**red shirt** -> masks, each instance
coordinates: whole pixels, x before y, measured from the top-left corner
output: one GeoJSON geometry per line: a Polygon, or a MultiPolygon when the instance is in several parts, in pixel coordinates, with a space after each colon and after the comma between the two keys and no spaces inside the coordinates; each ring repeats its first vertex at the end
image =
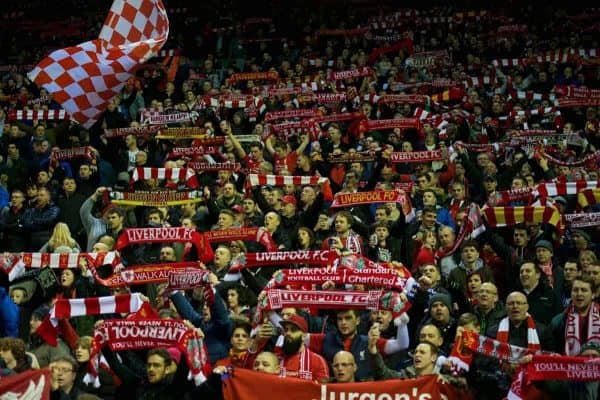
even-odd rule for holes
{"type": "MultiPolygon", "coordinates": [[[[310,359],[310,371],[312,374],[312,380],[323,382],[329,380],[329,369],[327,363],[323,357],[312,351],[307,349],[310,359]]],[[[285,370],[285,377],[298,377],[298,372],[300,369],[300,363],[302,352],[299,352],[283,359],[283,367],[285,370]]]]}

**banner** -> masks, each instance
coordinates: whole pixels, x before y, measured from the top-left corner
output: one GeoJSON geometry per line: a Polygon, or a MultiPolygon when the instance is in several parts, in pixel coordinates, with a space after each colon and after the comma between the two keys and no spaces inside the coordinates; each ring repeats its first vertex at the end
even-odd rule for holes
{"type": "Polygon", "coordinates": [[[215,243],[230,242],[235,240],[250,241],[254,241],[263,245],[267,251],[276,251],[278,246],[274,241],[270,233],[266,229],[261,227],[262,228],[237,228],[221,230],[216,230],[203,233],[205,238],[210,243],[215,243]]]}
{"type": "Polygon", "coordinates": [[[167,114],[159,113],[153,114],[146,116],[142,115],[142,125],[163,125],[171,123],[193,122],[198,116],[197,112],[178,112],[180,113],[167,114]]]}
{"type": "Polygon", "coordinates": [[[13,375],[0,378],[0,391],[2,399],[50,400],[51,384],[51,371],[47,368],[42,369],[32,369],[13,375]]]}
{"type": "Polygon", "coordinates": [[[570,228],[580,228],[600,225],[600,212],[596,212],[594,213],[584,213],[566,214],[564,215],[565,225],[570,228]]]}
{"type": "Polygon", "coordinates": [[[112,288],[135,285],[162,283],[168,282],[170,271],[198,269],[198,262],[180,262],[142,265],[128,266],[123,270],[104,279],[101,278],[94,272],[94,279],[101,285],[112,288]]]}
{"type": "Polygon", "coordinates": [[[173,148],[171,152],[168,153],[166,159],[168,160],[185,157],[200,157],[198,156],[217,154],[220,152],[219,148],[216,146],[207,146],[199,145],[201,146],[185,147],[179,147],[173,148]]]}
{"type": "Polygon", "coordinates": [[[390,161],[393,163],[415,163],[428,162],[440,160],[444,158],[442,154],[441,150],[432,150],[428,151],[402,152],[394,152],[391,154],[390,161]]]}
{"type": "Polygon", "coordinates": [[[111,191],[110,193],[111,203],[126,206],[142,206],[165,207],[202,202],[204,198],[201,191],[158,191],[154,192],[148,191],[123,192],[117,191],[111,191]]]}
{"type": "Polygon", "coordinates": [[[202,286],[209,284],[208,277],[211,273],[209,270],[194,268],[183,268],[179,269],[168,271],[167,282],[168,282],[167,291],[176,290],[187,290],[202,286]]]}
{"type": "Polygon", "coordinates": [[[233,162],[217,162],[213,163],[207,162],[199,162],[194,161],[186,163],[186,166],[191,169],[197,172],[210,172],[224,170],[238,172],[242,169],[241,163],[233,162]]]}
{"type": "Polygon", "coordinates": [[[120,138],[125,137],[129,135],[133,135],[137,137],[143,137],[157,133],[160,129],[160,126],[153,125],[155,126],[135,127],[120,128],[108,129],[104,129],[104,134],[100,135],[106,139],[120,138]]]}
{"type": "Polygon", "coordinates": [[[600,381],[600,357],[583,357],[563,356],[541,355],[534,355],[532,361],[526,365],[525,376],[527,381],[559,380],[563,380],[583,382],[589,382],[600,381]]]}
{"type": "Polygon", "coordinates": [[[200,127],[177,127],[173,128],[165,128],[161,129],[155,137],[157,139],[208,139],[209,137],[206,133],[205,129],[200,127]]]}
{"type": "Polygon", "coordinates": [[[206,374],[210,373],[210,367],[208,359],[206,346],[195,330],[188,329],[183,322],[175,320],[140,318],[133,319],[105,320],[97,326],[94,331],[92,347],[89,364],[90,376],[85,378],[93,380],[96,387],[100,384],[97,378],[100,353],[103,346],[107,345],[114,351],[147,349],[148,348],[166,348],[175,347],[182,352],[188,365],[190,372],[189,378],[194,380],[197,386],[206,380],[206,374]]]}
{"type": "Polygon", "coordinates": [[[349,79],[362,77],[367,76],[371,76],[375,71],[370,67],[360,67],[362,68],[351,69],[353,70],[335,71],[330,73],[328,77],[328,81],[335,81],[349,79]]]}
{"type": "Polygon", "coordinates": [[[129,184],[130,186],[137,181],[151,179],[175,181],[185,183],[186,186],[191,189],[196,189],[198,185],[194,170],[190,168],[165,168],[143,167],[136,167],[133,171],[129,184]]]}
{"type": "Polygon", "coordinates": [[[339,285],[364,285],[370,287],[392,289],[400,291],[404,290],[407,279],[396,271],[392,269],[372,269],[322,268],[311,268],[285,269],[275,272],[271,281],[267,284],[266,288],[272,288],[285,287],[289,285],[303,285],[322,284],[329,281],[339,285]]]}
{"type": "Polygon", "coordinates": [[[455,400],[459,398],[443,390],[446,395],[442,397],[441,384],[437,382],[437,375],[433,374],[415,379],[397,379],[384,381],[341,384],[320,384],[296,378],[283,378],[277,375],[273,375],[240,368],[236,368],[229,374],[222,376],[224,400],[284,399],[289,400],[341,400],[358,399],[383,400],[442,399],[455,400]]]}
{"type": "Polygon", "coordinates": [[[384,190],[386,191],[373,191],[350,193],[337,193],[331,205],[332,208],[362,205],[377,203],[382,203],[401,202],[406,195],[406,193],[398,191],[384,190]]]}
{"type": "Polygon", "coordinates": [[[420,122],[418,118],[397,118],[393,119],[373,120],[366,120],[360,121],[359,126],[359,132],[363,133],[365,132],[377,130],[385,130],[398,128],[401,129],[419,129],[420,125],[420,122]]]}
{"type": "Polygon", "coordinates": [[[117,239],[115,250],[119,250],[130,245],[153,243],[188,242],[192,243],[197,249],[199,260],[205,263],[209,263],[213,261],[214,254],[209,242],[202,233],[198,232],[193,229],[181,227],[164,227],[162,228],[130,228],[124,229],[117,239]]]}
{"type": "Polygon", "coordinates": [[[295,250],[293,251],[259,252],[255,253],[243,253],[232,260],[229,272],[238,272],[243,269],[266,266],[298,263],[319,266],[328,265],[338,256],[334,251],[324,250],[306,251],[308,250],[295,250]]]}

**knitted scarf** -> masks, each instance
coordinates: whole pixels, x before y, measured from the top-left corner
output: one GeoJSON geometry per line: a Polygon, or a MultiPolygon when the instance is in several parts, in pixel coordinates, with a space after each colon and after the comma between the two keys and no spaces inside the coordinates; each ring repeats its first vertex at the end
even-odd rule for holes
{"type": "Polygon", "coordinates": [[[194,189],[198,187],[198,184],[194,170],[190,168],[159,168],[137,167],[133,171],[129,184],[131,185],[140,180],[154,179],[171,181],[176,180],[180,182],[184,182],[188,188],[194,189]]]}
{"type": "MultiPolygon", "coordinates": [[[[527,348],[529,352],[534,353],[540,351],[540,344],[535,325],[533,318],[527,313],[527,348]]],[[[508,343],[509,339],[509,327],[510,325],[508,316],[500,321],[498,331],[496,337],[497,340],[503,343],[508,343]]]]}
{"type": "Polygon", "coordinates": [[[582,321],[583,317],[576,311],[573,305],[568,307],[565,317],[565,347],[564,351],[566,355],[573,356],[578,355],[582,345],[586,342],[595,341],[600,343],[600,305],[594,302],[593,301],[587,316],[587,330],[585,341],[582,335],[582,321]]]}
{"type": "Polygon", "coordinates": [[[58,320],[81,316],[137,312],[141,307],[143,303],[139,293],[123,295],[69,299],[57,299],[54,305],[40,326],[37,328],[36,333],[45,341],[52,346],[57,346],[58,328],[58,320]]]}

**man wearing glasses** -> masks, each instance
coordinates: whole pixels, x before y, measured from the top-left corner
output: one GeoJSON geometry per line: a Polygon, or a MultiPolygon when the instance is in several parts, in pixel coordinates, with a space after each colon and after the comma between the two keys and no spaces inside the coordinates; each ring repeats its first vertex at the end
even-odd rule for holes
{"type": "Polygon", "coordinates": [[[50,365],[51,372],[52,398],[63,399],[76,399],[80,395],[85,393],[73,385],[76,379],[76,373],[78,369],[78,365],[76,360],[69,356],[61,356],[54,359],[53,360],[50,365]]]}

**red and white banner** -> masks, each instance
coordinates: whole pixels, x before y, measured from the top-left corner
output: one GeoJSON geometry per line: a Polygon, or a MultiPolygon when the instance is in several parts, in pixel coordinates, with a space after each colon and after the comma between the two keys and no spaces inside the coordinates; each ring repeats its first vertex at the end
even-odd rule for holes
{"type": "Polygon", "coordinates": [[[291,400],[313,400],[371,399],[376,400],[409,399],[439,399],[456,400],[460,398],[450,384],[442,385],[435,374],[413,379],[397,379],[380,382],[368,382],[341,384],[331,383],[317,383],[295,378],[282,378],[277,375],[272,375],[241,368],[237,368],[231,374],[223,375],[222,381],[224,400],[284,399],[291,400]]]}
{"type": "Polygon", "coordinates": [[[208,277],[210,274],[209,270],[194,268],[182,268],[168,271],[168,283],[167,290],[189,290],[201,286],[209,285],[208,277]]]}
{"type": "Polygon", "coordinates": [[[170,271],[187,271],[198,267],[198,262],[176,262],[174,263],[168,263],[128,266],[123,270],[112,275],[104,279],[94,274],[95,280],[102,286],[114,288],[135,285],[163,283],[168,282],[170,271]]]}
{"type": "Polygon", "coordinates": [[[133,171],[130,181],[130,186],[137,181],[151,179],[175,181],[180,182],[185,182],[186,186],[192,189],[198,188],[198,184],[194,170],[190,168],[162,168],[140,167],[136,167],[133,171]]]}
{"type": "Polygon", "coordinates": [[[377,203],[401,203],[408,200],[405,192],[392,190],[383,190],[381,191],[373,191],[349,193],[337,193],[331,205],[332,208],[353,206],[377,203]]]}
{"type": "Polygon", "coordinates": [[[337,71],[331,72],[328,77],[328,81],[336,81],[341,80],[350,79],[373,75],[375,71],[370,67],[360,67],[362,68],[351,69],[353,70],[337,71]]]}
{"type": "Polygon", "coordinates": [[[275,175],[268,175],[248,174],[246,184],[251,187],[269,185],[273,186],[296,185],[300,186],[311,185],[311,186],[318,185],[322,185],[322,189],[325,200],[332,200],[333,196],[330,185],[330,182],[328,178],[319,176],[297,176],[275,175]]]}
{"type": "Polygon", "coordinates": [[[532,361],[526,365],[525,372],[526,381],[561,380],[583,382],[595,382],[600,381],[600,357],[581,357],[548,355],[534,355],[532,361]]]}
{"type": "Polygon", "coordinates": [[[51,384],[52,381],[50,369],[29,369],[23,372],[13,375],[0,378],[0,393],[2,393],[2,399],[29,400],[50,400],[50,393],[52,389],[51,384]]]}
{"type": "Polygon", "coordinates": [[[323,266],[332,263],[337,256],[335,252],[327,250],[317,250],[313,251],[307,250],[296,250],[292,251],[280,251],[270,252],[244,253],[232,260],[229,273],[238,272],[243,269],[266,266],[290,264],[303,264],[319,266],[323,266]]]}
{"type": "Polygon", "coordinates": [[[199,260],[205,263],[212,262],[214,255],[210,244],[201,233],[193,229],[181,227],[165,227],[161,228],[125,228],[118,238],[115,247],[116,251],[131,245],[154,243],[189,242],[195,245],[198,253],[199,260]]]}
{"type": "Polygon", "coordinates": [[[394,152],[391,154],[390,161],[393,163],[414,163],[427,162],[441,160],[445,158],[440,150],[428,150],[426,151],[404,152],[394,152]]]}
{"type": "Polygon", "coordinates": [[[280,119],[301,118],[309,118],[316,117],[320,115],[319,109],[313,108],[315,109],[301,109],[289,110],[270,112],[266,113],[264,121],[269,122],[280,119]]]}
{"type": "Polygon", "coordinates": [[[113,351],[134,350],[176,347],[184,356],[190,371],[189,380],[193,379],[196,385],[203,383],[211,370],[206,347],[196,330],[188,329],[184,323],[176,320],[140,318],[122,320],[105,320],[96,327],[94,331],[92,350],[89,364],[90,378],[97,387],[99,383],[97,378],[100,352],[103,346],[108,345],[113,351]]]}
{"type": "Polygon", "coordinates": [[[9,121],[16,120],[65,120],[70,118],[69,114],[65,110],[61,109],[62,110],[12,110],[8,112],[7,116],[9,121]]]}
{"type": "Polygon", "coordinates": [[[332,282],[338,285],[362,285],[372,288],[378,288],[393,289],[399,291],[403,291],[407,281],[406,277],[399,275],[397,271],[389,268],[372,269],[326,268],[323,267],[319,268],[284,269],[275,272],[271,281],[267,284],[266,288],[277,288],[290,286],[293,287],[309,285],[318,285],[328,282],[332,282]]]}
{"type": "Polygon", "coordinates": [[[359,132],[365,132],[377,130],[385,130],[398,128],[401,129],[418,129],[420,126],[420,120],[417,118],[394,118],[396,119],[374,120],[364,120],[359,123],[359,132]]]}

